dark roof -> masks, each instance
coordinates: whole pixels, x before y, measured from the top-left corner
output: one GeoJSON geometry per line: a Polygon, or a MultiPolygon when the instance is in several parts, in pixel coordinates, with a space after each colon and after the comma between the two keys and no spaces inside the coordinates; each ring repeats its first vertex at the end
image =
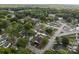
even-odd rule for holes
{"type": "Polygon", "coordinates": [[[41,42],[42,38],[43,37],[39,35],[35,37],[35,42],[36,40],[39,44],[41,42]]]}

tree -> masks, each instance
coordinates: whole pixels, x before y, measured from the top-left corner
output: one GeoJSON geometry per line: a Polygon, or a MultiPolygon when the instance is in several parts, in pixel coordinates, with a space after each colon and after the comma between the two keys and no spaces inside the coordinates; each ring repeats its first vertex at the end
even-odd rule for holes
{"type": "Polygon", "coordinates": [[[16,23],[15,21],[11,23],[6,29],[6,33],[8,33],[8,41],[12,43],[10,44],[15,44],[13,43],[17,40],[16,39],[19,35],[19,33],[18,33],[20,29],[18,27],[18,23],[16,23]]]}
{"type": "Polygon", "coordinates": [[[61,42],[61,39],[58,37],[56,37],[56,42],[58,46],[61,42]]]}
{"type": "Polygon", "coordinates": [[[13,35],[17,37],[19,36],[19,32],[23,30],[23,25],[19,23],[15,22],[17,21],[12,21],[14,22],[10,22],[12,23],[7,27],[6,32],[11,35],[13,35]]]}
{"type": "Polygon", "coordinates": [[[48,37],[44,37],[44,39],[43,37],[39,47],[40,49],[45,47],[48,42],[48,37]]]}
{"type": "Polygon", "coordinates": [[[25,30],[31,30],[29,29],[33,28],[33,24],[30,22],[26,22],[24,25],[25,30]]]}
{"type": "Polygon", "coordinates": [[[40,19],[41,22],[45,23],[46,21],[46,17],[45,16],[41,16],[40,19]]]}
{"type": "Polygon", "coordinates": [[[10,52],[10,50],[9,49],[1,48],[0,46],[0,54],[9,54],[10,52]]]}
{"type": "Polygon", "coordinates": [[[18,50],[17,50],[14,48],[6,48],[0,47],[0,54],[31,54],[32,52],[30,49],[26,48],[18,48],[18,50]]]}
{"type": "Polygon", "coordinates": [[[17,18],[20,19],[24,18],[25,16],[26,15],[22,12],[16,12],[14,13],[17,18]]]}
{"type": "Polygon", "coordinates": [[[28,32],[28,36],[34,36],[35,35],[35,31],[31,29],[26,32],[28,32]]]}
{"type": "Polygon", "coordinates": [[[16,46],[19,47],[25,48],[28,43],[28,40],[25,38],[21,38],[17,40],[19,41],[16,43],[16,46]]]}
{"type": "Polygon", "coordinates": [[[69,45],[69,41],[65,36],[64,38],[63,36],[62,41],[63,46],[67,47],[69,45]]]}
{"type": "Polygon", "coordinates": [[[11,54],[16,54],[17,52],[16,48],[9,48],[11,52],[11,54]]]}
{"type": "Polygon", "coordinates": [[[49,35],[51,35],[53,31],[52,28],[46,28],[45,32],[46,31],[49,35]]]}
{"type": "Polygon", "coordinates": [[[7,20],[0,20],[0,28],[7,28],[9,25],[9,21],[7,20]]]}
{"type": "Polygon", "coordinates": [[[59,20],[58,17],[55,16],[54,18],[54,22],[55,21],[59,20]]]}
{"type": "Polygon", "coordinates": [[[20,20],[15,17],[13,18],[9,18],[7,19],[11,22],[15,21],[18,22],[20,20]]]}

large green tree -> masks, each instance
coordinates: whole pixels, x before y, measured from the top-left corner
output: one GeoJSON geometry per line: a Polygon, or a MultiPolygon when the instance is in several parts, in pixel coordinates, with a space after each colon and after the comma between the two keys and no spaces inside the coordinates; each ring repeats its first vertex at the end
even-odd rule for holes
{"type": "Polygon", "coordinates": [[[28,39],[26,38],[21,38],[17,40],[19,41],[16,43],[17,48],[18,47],[25,48],[28,43],[28,39]]]}
{"type": "Polygon", "coordinates": [[[65,36],[64,38],[63,36],[62,41],[63,46],[67,47],[69,45],[69,41],[65,36]]]}

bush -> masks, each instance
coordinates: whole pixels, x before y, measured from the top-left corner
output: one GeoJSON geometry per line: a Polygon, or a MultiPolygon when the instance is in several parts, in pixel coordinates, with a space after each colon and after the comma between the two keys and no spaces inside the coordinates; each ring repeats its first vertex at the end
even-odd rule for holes
{"type": "Polygon", "coordinates": [[[16,49],[14,48],[6,48],[0,47],[0,54],[12,54],[16,53],[16,49]]]}
{"type": "Polygon", "coordinates": [[[16,53],[19,54],[31,54],[32,52],[32,51],[26,48],[19,48],[16,53]]]}
{"type": "Polygon", "coordinates": [[[43,53],[46,54],[55,54],[57,52],[53,50],[47,50],[43,53]]]}
{"type": "Polygon", "coordinates": [[[69,52],[69,50],[65,48],[66,49],[63,49],[57,50],[57,54],[68,54],[69,52]]]}

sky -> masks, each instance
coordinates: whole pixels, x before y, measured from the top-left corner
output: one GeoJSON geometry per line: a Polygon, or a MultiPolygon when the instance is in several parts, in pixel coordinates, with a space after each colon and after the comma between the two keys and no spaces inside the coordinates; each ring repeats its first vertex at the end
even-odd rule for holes
{"type": "Polygon", "coordinates": [[[0,0],[0,4],[79,4],[79,0],[0,0]]]}

